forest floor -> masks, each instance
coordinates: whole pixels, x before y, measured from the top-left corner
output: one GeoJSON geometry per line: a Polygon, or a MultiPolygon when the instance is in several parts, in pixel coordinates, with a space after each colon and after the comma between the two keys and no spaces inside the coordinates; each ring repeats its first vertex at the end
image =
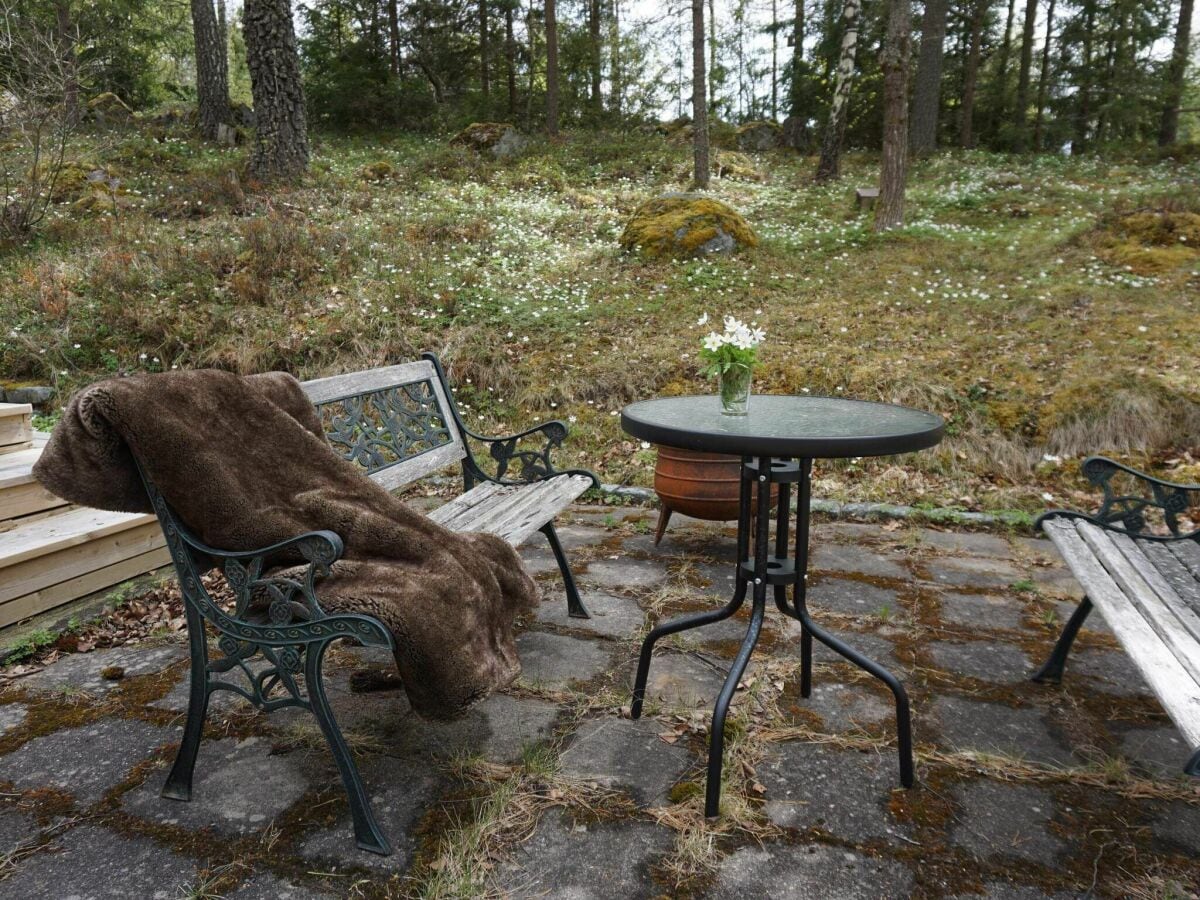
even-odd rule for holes
{"type": "Polygon", "coordinates": [[[240,181],[246,150],[206,148],[182,131],[143,126],[80,137],[38,240],[0,255],[0,380],[54,385],[60,403],[72,390],[108,374],[214,365],[243,372],[284,369],[305,377],[411,359],[426,348],[443,354],[470,425],[496,434],[551,416],[570,421],[574,431],[563,461],[594,468],[606,482],[649,484],[655,455],[622,435],[617,414],[624,403],[653,395],[712,391],[696,371],[702,314],[753,319],[768,332],[754,389],[893,400],[937,411],[949,418],[948,438],[938,449],[907,458],[820,465],[814,492],[820,497],[1034,513],[1048,505],[1087,504],[1073,458],[1106,450],[1180,480],[1200,480],[1200,323],[1200,163],[947,152],[914,164],[906,228],[879,237],[853,205],[853,189],[875,183],[877,159],[850,153],[841,182],[813,185],[814,160],[786,151],[717,155],[726,177],[713,178],[711,193],[741,210],[761,238],[759,246],[728,258],[654,263],[620,253],[617,240],[631,211],[646,198],[687,186],[690,149],[661,135],[572,133],[555,144],[536,140],[517,158],[497,163],[435,137],[316,137],[311,175],[298,187],[265,191],[240,181]]]}

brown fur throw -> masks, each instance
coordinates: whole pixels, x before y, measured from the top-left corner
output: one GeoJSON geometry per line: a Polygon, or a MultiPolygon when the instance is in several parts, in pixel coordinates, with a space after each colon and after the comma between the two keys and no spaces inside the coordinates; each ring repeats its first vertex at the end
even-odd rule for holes
{"type": "Polygon", "coordinates": [[[318,583],[317,597],[328,612],[359,612],[378,617],[394,635],[396,664],[414,709],[430,718],[451,718],[514,678],[521,671],[511,631],[514,617],[534,606],[538,592],[514,549],[495,535],[451,533],[405,505],[330,449],[315,410],[294,377],[281,373],[245,377],[205,369],[107,380],[80,391],[72,399],[33,471],[48,490],[71,502],[110,510],[152,512],[133,457],[181,519],[204,542],[219,549],[244,551],[264,547],[312,530],[333,530],[343,539],[346,551],[329,576],[318,583]]]}

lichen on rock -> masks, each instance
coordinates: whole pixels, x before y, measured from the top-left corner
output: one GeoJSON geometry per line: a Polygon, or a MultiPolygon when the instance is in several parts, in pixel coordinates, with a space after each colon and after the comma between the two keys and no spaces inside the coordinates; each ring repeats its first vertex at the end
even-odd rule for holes
{"type": "Polygon", "coordinates": [[[736,145],[738,150],[745,151],[763,151],[772,149],[780,146],[782,142],[782,132],[780,127],[777,123],[764,120],[748,122],[738,128],[736,134],[736,145]]]}
{"type": "Polygon", "coordinates": [[[744,218],[735,209],[720,201],[695,193],[669,193],[641,204],[634,212],[620,238],[621,248],[650,258],[703,256],[715,253],[729,253],[740,247],[757,246],[758,239],[744,218]]]}
{"type": "Polygon", "coordinates": [[[525,148],[528,142],[527,138],[519,133],[514,126],[508,123],[480,122],[469,125],[450,140],[452,145],[463,146],[480,153],[488,153],[497,159],[505,159],[515,155],[525,148]]]}

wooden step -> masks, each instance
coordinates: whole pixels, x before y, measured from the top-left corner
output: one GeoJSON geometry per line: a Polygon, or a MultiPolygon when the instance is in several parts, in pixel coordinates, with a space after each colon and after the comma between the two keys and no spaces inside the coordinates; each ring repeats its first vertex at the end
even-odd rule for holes
{"type": "Polygon", "coordinates": [[[67,506],[67,501],[53,495],[38,483],[32,473],[32,469],[41,452],[41,435],[35,432],[33,448],[0,456],[0,530],[7,530],[6,526],[13,527],[11,520],[67,506]]]}
{"type": "Polygon", "coordinates": [[[27,450],[33,447],[32,406],[28,404],[0,403],[0,455],[4,455],[27,450]]]}
{"type": "Polygon", "coordinates": [[[0,627],[75,598],[104,588],[167,563],[163,537],[156,518],[148,514],[117,513],[85,508],[67,508],[32,520],[0,533],[0,627]]]}

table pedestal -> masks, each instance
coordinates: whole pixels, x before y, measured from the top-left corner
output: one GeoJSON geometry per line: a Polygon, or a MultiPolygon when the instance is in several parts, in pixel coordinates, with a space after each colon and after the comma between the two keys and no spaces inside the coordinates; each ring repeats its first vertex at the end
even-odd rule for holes
{"type": "Polygon", "coordinates": [[[710,735],[705,814],[710,817],[719,814],[724,731],[727,710],[759,637],[765,613],[768,587],[772,588],[776,607],[801,622],[801,696],[811,696],[813,637],[887,685],[895,697],[901,785],[908,788],[914,781],[909,703],[903,685],[890,672],[815,624],[807,608],[805,575],[808,563],[812,460],[765,457],[743,457],[741,476],[737,547],[738,564],[734,597],[722,608],[661,624],[651,631],[642,645],[632,700],[632,718],[640,718],[653,649],[658,638],[730,618],[743,604],[749,591],[752,595],[752,612],[749,627],[714,706],[710,735]],[[792,484],[798,485],[794,554],[788,557],[791,495],[792,484]],[[779,484],[778,498],[772,511],[771,484],[779,484]],[[773,554],[771,544],[771,515],[775,515],[773,554]],[[751,554],[752,524],[754,548],[751,554]]]}

